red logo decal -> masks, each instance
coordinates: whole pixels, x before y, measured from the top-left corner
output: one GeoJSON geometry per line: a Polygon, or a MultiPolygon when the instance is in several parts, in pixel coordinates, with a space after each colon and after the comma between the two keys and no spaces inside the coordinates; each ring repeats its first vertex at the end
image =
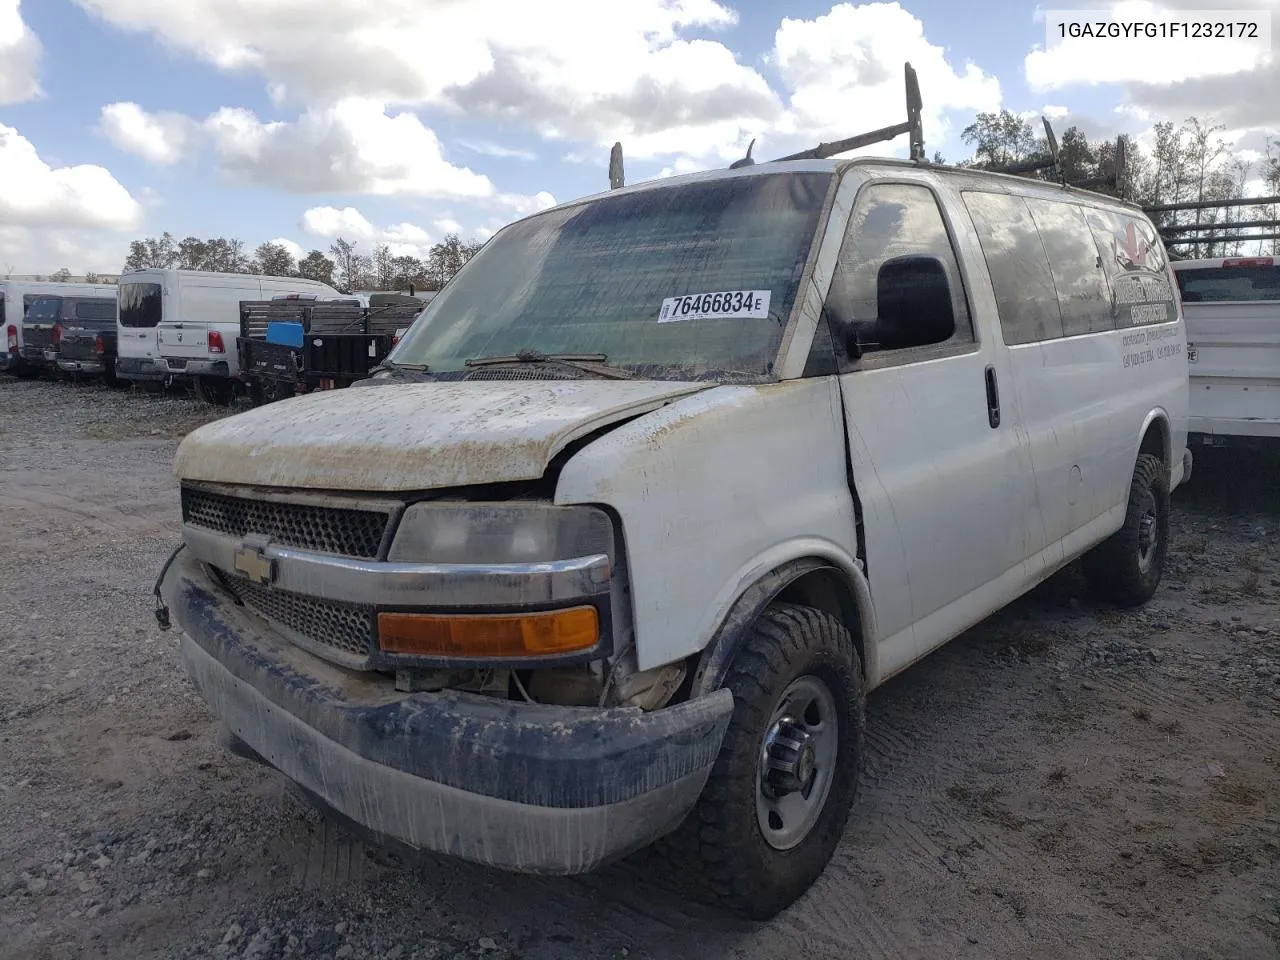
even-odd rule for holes
{"type": "Polygon", "coordinates": [[[1118,251],[1121,260],[1135,267],[1144,266],[1149,247],[1147,243],[1139,237],[1138,231],[1134,222],[1129,221],[1126,226],[1123,241],[1118,244],[1118,251]]]}

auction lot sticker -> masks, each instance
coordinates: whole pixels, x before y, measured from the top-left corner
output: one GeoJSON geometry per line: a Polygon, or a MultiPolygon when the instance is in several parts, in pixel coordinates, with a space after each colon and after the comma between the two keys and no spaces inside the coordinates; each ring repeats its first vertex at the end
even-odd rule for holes
{"type": "Polygon", "coordinates": [[[658,319],[659,323],[707,319],[767,319],[769,314],[771,290],[738,290],[670,297],[663,300],[658,319]]]}

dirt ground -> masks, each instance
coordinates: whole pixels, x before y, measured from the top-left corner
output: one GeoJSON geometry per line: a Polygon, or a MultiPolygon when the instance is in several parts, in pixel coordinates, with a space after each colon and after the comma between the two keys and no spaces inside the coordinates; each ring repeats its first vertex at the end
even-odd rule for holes
{"type": "Polygon", "coordinates": [[[645,854],[591,877],[528,879],[431,857],[405,863],[328,825],[275,774],[222,751],[214,721],[177,663],[173,635],[156,629],[150,592],[159,567],[178,538],[178,498],[168,469],[180,435],[217,414],[191,400],[0,377],[0,955],[3,959],[273,957],[531,960],[857,958],[1280,958],[1280,461],[1238,456],[1201,457],[1191,486],[1175,494],[1174,544],[1165,583],[1147,610],[1122,614],[1091,605],[1071,569],[873,693],[869,702],[869,768],[843,845],[816,889],[769,925],[734,923],[676,901],[649,882],[645,854]]]}

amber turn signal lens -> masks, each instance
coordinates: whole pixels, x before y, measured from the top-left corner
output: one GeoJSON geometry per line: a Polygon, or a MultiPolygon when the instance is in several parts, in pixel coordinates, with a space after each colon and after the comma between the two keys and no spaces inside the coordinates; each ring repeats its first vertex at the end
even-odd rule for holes
{"type": "Polygon", "coordinates": [[[589,605],[560,610],[518,615],[455,615],[384,613],[378,614],[379,644],[383,652],[414,655],[477,658],[511,658],[569,653],[592,648],[600,638],[597,610],[589,605]]]}

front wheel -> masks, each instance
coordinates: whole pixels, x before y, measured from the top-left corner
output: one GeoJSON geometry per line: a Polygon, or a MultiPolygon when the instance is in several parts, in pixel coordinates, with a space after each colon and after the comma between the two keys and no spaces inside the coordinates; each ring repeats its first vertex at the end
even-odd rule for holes
{"type": "Polygon", "coordinates": [[[1143,605],[1155,594],[1161,579],[1168,546],[1170,498],[1168,475],[1164,462],[1148,453],[1138,457],[1131,483],[1124,526],[1084,556],[1082,566],[1089,589],[1099,599],[1125,608],[1143,605]]]}
{"type": "Polygon", "coordinates": [[[666,844],[679,861],[687,861],[695,895],[750,920],[768,920],[799,898],[824,871],[838,845],[854,801],[863,758],[865,697],[859,660],[851,634],[835,617],[813,608],[781,603],[770,606],[755,624],[737,656],[726,682],[736,705],[720,752],[697,806],[666,844]]]}
{"type": "Polygon", "coordinates": [[[228,406],[234,398],[234,384],[230,379],[224,378],[199,376],[194,379],[193,388],[197,398],[212,405],[219,406],[228,406]]]}

